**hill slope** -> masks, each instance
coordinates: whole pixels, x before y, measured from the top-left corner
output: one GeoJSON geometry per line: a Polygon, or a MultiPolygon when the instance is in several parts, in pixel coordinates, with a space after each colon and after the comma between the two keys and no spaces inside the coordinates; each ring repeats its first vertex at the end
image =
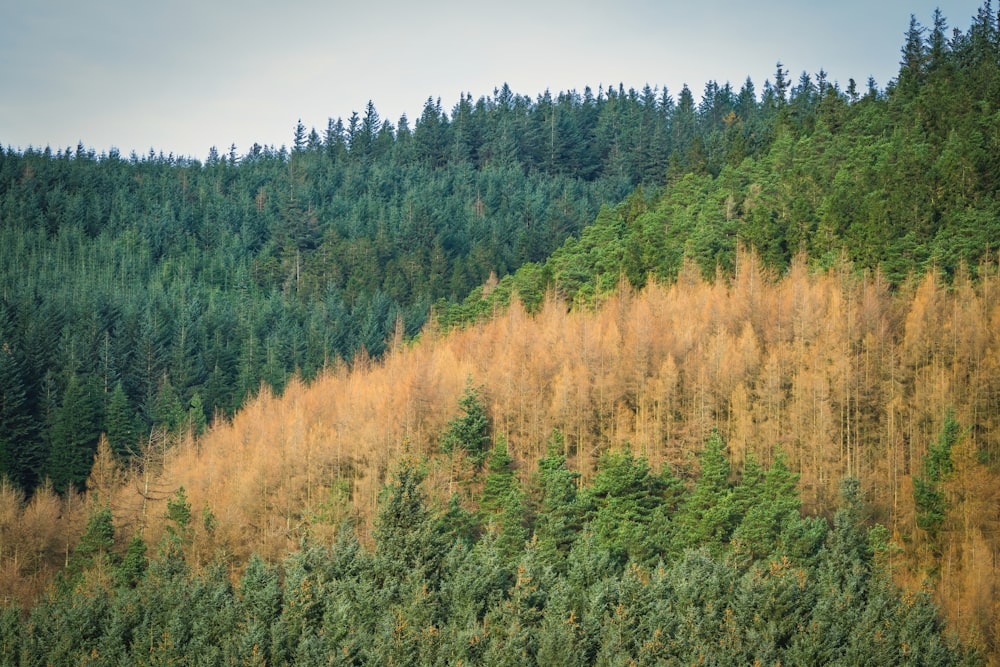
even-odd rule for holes
{"type": "MultiPolygon", "coordinates": [[[[193,521],[187,554],[190,563],[207,563],[219,552],[244,561],[252,552],[274,560],[306,535],[333,537],[341,520],[353,517],[369,529],[387,473],[404,456],[427,457],[427,491],[442,508],[453,492],[465,506],[474,507],[480,490],[468,457],[460,450],[442,454],[443,435],[460,415],[459,400],[470,385],[476,389],[492,421],[491,440],[503,439],[523,481],[545,455],[553,428],[562,432],[568,468],[589,484],[604,451],[629,449],[657,468],[668,462],[683,480],[699,469],[694,457],[714,428],[722,435],[735,471],[743,470],[751,456],[768,466],[779,450],[798,474],[804,513],[828,517],[844,476],[857,477],[874,513],[903,552],[891,561],[896,579],[915,587],[928,578],[945,610],[971,622],[969,639],[994,647],[995,557],[1000,547],[995,462],[1000,451],[1000,367],[1000,312],[996,269],[983,266],[980,279],[945,290],[931,273],[911,290],[892,294],[882,278],[859,279],[850,271],[810,274],[800,262],[785,278],[770,278],[753,256],[745,256],[734,282],[704,282],[692,266],[670,287],[653,282],[638,294],[625,287],[593,312],[567,310],[562,302],[550,298],[535,317],[516,304],[492,321],[440,337],[430,330],[414,345],[398,345],[382,360],[324,373],[307,387],[294,381],[280,398],[263,392],[233,419],[148,459],[147,468],[118,483],[104,460],[90,486],[108,504],[124,536],[140,528],[151,545],[162,539],[166,499],[182,486],[194,512],[212,517],[211,525],[193,521]],[[928,467],[952,417],[960,427],[937,474],[928,467]],[[921,485],[940,500],[941,520],[927,523],[929,505],[914,490],[921,485]]],[[[62,553],[57,529],[48,527],[52,539],[21,560],[20,582],[31,574],[30,566],[62,553]]],[[[21,517],[14,512],[4,530],[12,531],[21,517]]]]}

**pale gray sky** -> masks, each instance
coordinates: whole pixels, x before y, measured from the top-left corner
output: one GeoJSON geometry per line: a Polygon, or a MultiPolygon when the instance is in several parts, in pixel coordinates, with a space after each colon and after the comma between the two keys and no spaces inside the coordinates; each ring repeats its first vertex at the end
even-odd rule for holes
{"type": "Polygon", "coordinates": [[[507,81],[514,92],[534,97],[543,92],[606,86],[665,86],[675,96],[686,82],[698,98],[710,78],[739,88],[749,74],[759,90],[780,59],[795,81],[803,70],[814,73],[822,68],[843,87],[852,76],[861,88],[871,74],[881,87],[896,74],[910,13],[929,26],[934,8],[940,6],[950,26],[966,30],[983,0],[762,0],[724,3],[701,0],[509,0],[487,4],[464,0],[382,3],[297,0],[0,0],[0,146],[66,148],[81,143],[100,152],[116,146],[122,153],[158,151],[204,159],[212,145],[224,153],[234,142],[241,155],[255,142],[265,145],[289,144],[297,120],[323,131],[328,118],[362,113],[370,98],[381,116],[395,123],[404,111],[413,124],[429,95],[438,98],[449,112],[463,91],[479,99],[507,81]]]}

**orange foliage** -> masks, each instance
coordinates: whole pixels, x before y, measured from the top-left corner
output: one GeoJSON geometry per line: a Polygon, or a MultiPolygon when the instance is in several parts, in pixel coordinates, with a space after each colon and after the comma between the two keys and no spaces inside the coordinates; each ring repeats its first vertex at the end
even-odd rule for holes
{"type": "MultiPolygon", "coordinates": [[[[463,462],[438,453],[440,437],[468,381],[482,388],[484,400],[522,475],[528,475],[543,455],[553,428],[563,431],[569,465],[587,479],[604,449],[630,447],[656,465],[692,466],[709,430],[719,428],[737,468],[750,453],[766,465],[779,447],[799,473],[805,511],[829,514],[842,477],[857,475],[878,513],[905,551],[895,571],[918,586],[926,572],[940,571],[939,598],[947,612],[972,622],[980,642],[996,647],[1000,526],[997,475],[979,460],[1000,460],[1000,303],[995,273],[984,269],[977,281],[961,278],[949,289],[930,273],[914,286],[892,294],[879,274],[860,278],[847,268],[814,274],[800,258],[783,278],[768,275],[752,252],[744,252],[732,280],[707,282],[688,267],[673,285],[651,283],[638,293],[625,285],[591,310],[572,308],[551,294],[534,316],[517,301],[490,321],[444,335],[431,329],[410,345],[396,339],[385,359],[336,366],[307,386],[293,380],[279,398],[264,390],[229,423],[218,423],[199,439],[183,438],[164,458],[158,488],[184,487],[196,518],[208,509],[218,522],[214,531],[196,524],[192,549],[205,559],[218,549],[239,560],[254,551],[274,559],[306,535],[328,538],[344,518],[356,519],[365,537],[386,472],[403,454],[427,457],[429,492],[440,502],[459,489],[463,462]],[[968,429],[955,478],[949,481],[955,519],[946,526],[946,564],[927,563],[913,509],[912,480],[949,407],[968,429]]],[[[118,523],[145,527],[151,542],[160,534],[165,501],[140,518],[135,472],[111,499],[118,523]]]]}

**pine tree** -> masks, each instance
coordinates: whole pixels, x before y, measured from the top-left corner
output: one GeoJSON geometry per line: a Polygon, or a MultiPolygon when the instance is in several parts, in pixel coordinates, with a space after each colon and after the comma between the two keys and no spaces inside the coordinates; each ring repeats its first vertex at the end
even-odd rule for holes
{"type": "Polygon", "coordinates": [[[583,520],[582,509],[577,500],[577,481],[581,475],[567,468],[564,453],[564,435],[557,429],[550,438],[546,457],[539,461],[537,483],[541,496],[538,504],[534,535],[539,558],[544,563],[551,566],[562,566],[581,528],[583,520]]]}
{"type": "Polygon", "coordinates": [[[130,459],[136,448],[139,438],[139,431],[136,424],[137,418],[120,380],[111,393],[106,411],[105,424],[105,431],[112,451],[118,461],[124,462],[130,459]]]}
{"type": "Polygon", "coordinates": [[[164,373],[160,383],[158,392],[152,407],[151,416],[154,427],[160,427],[171,433],[177,433],[185,423],[185,413],[179,396],[168,375],[164,373]]]}
{"type": "Polygon", "coordinates": [[[725,454],[725,446],[718,432],[713,432],[706,442],[700,457],[700,473],[692,491],[683,502],[677,513],[674,543],[675,548],[707,548],[716,554],[728,541],[738,515],[732,501],[733,492],[729,483],[730,466],[725,454]]]}
{"type": "Polygon", "coordinates": [[[944,490],[942,484],[954,468],[951,451],[961,435],[961,426],[955,418],[953,410],[946,413],[937,442],[931,445],[923,459],[922,474],[913,479],[914,489],[913,493],[917,513],[916,518],[917,526],[926,532],[933,547],[937,550],[940,531],[946,519],[948,508],[944,490]]]}
{"type": "Polygon", "coordinates": [[[116,555],[112,550],[115,540],[115,533],[112,513],[110,507],[105,506],[91,511],[85,530],[67,563],[64,580],[70,588],[78,582],[80,577],[86,570],[95,569],[103,571],[108,569],[116,563],[116,555]]]}
{"type": "Polygon", "coordinates": [[[445,453],[463,449],[477,469],[481,467],[486,456],[491,437],[492,424],[481,395],[483,389],[473,387],[470,377],[458,405],[463,413],[448,422],[447,428],[441,438],[441,448],[445,453]]]}
{"type": "Polygon", "coordinates": [[[637,458],[626,451],[605,453],[600,460],[592,485],[586,489],[584,501],[591,505],[590,524],[599,543],[607,548],[623,565],[629,561],[646,564],[655,563],[662,555],[669,543],[669,535],[664,534],[665,525],[661,523],[653,528],[659,510],[672,503],[665,500],[665,495],[675,493],[679,490],[662,477],[653,475],[645,458],[637,458]]]}
{"type": "Polygon", "coordinates": [[[56,412],[50,432],[50,447],[46,473],[51,479],[56,490],[61,493],[70,488],[82,489],[88,477],[100,434],[101,406],[92,378],[73,375],[69,378],[61,404],[56,412]]]}
{"type": "Polygon", "coordinates": [[[125,554],[115,571],[113,577],[116,587],[136,587],[146,570],[148,565],[146,555],[147,547],[140,535],[134,535],[128,543],[125,554]]]}
{"type": "Polygon", "coordinates": [[[12,349],[5,341],[0,346],[0,476],[7,476],[22,488],[30,490],[34,475],[32,469],[32,464],[38,455],[32,455],[32,444],[36,437],[34,421],[29,411],[19,365],[12,349]]]}
{"type": "Polygon", "coordinates": [[[400,462],[384,489],[381,497],[373,535],[376,545],[375,558],[378,575],[388,588],[389,594],[406,578],[416,572],[430,580],[436,579],[445,550],[445,537],[435,531],[432,516],[421,484],[426,473],[416,461],[405,460],[400,462]]]}
{"type": "Polygon", "coordinates": [[[489,456],[487,464],[488,473],[485,481],[480,503],[481,512],[485,515],[483,521],[492,531],[497,533],[496,548],[506,557],[512,559],[520,555],[523,549],[526,537],[523,497],[519,482],[512,466],[513,462],[507,451],[506,439],[501,434],[489,456]]]}
{"type": "Polygon", "coordinates": [[[187,421],[188,427],[194,435],[199,435],[203,433],[207,425],[207,421],[204,406],[199,392],[195,391],[192,395],[188,410],[188,414],[187,421]]]}

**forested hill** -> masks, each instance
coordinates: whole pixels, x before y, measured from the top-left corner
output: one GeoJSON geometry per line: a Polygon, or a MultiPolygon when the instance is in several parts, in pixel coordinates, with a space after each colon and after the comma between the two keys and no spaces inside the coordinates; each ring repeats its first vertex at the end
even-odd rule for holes
{"type": "MultiPolygon", "coordinates": [[[[815,268],[829,268],[845,261],[859,270],[880,271],[894,286],[932,267],[950,278],[963,265],[975,275],[981,262],[995,262],[1000,238],[1000,43],[996,16],[986,4],[967,32],[950,30],[938,12],[928,28],[911,19],[898,76],[883,92],[870,88],[864,96],[803,75],[796,85],[767,86],[756,116],[746,111],[738,99],[715,96],[726,101],[714,112],[723,131],[708,136],[698,130],[689,152],[670,154],[673,165],[684,156],[683,169],[669,169],[664,187],[636,189],[621,205],[605,208],[579,237],[571,237],[543,263],[529,263],[502,281],[486,300],[478,290],[460,307],[440,305],[441,320],[448,325],[487,314],[514,291],[532,309],[550,288],[569,299],[587,302],[597,293],[614,290],[623,274],[633,286],[643,286],[650,275],[671,281],[687,258],[695,262],[705,277],[732,273],[739,247],[753,247],[770,268],[783,272],[801,252],[815,268]],[[762,114],[768,140],[757,144],[762,114]]],[[[691,128],[704,116],[704,105],[690,114],[691,128]]],[[[672,115],[676,128],[686,115],[681,104],[672,115]]]]}
{"type": "MultiPolygon", "coordinates": [[[[615,90],[529,97],[515,95],[505,86],[492,98],[464,98],[448,115],[432,100],[412,128],[404,117],[395,125],[381,120],[371,103],[363,116],[331,121],[322,135],[298,125],[291,150],[255,147],[246,156],[212,154],[205,163],[162,156],[95,155],[85,149],[0,151],[0,381],[5,398],[0,436],[0,469],[28,490],[49,476],[60,490],[85,480],[99,435],[103,430],[120,456],[153,426],[198,428],[217,411],[230,415],[263,381],[279,390],[293,371],[309,378],[339,358],[379,354],[400,321],[409,335],[419,330],[434,299],[459,300],[493,273],[502,276],[529,260],[539,261],[594,218],[601,204],[622,199],[638,183],[662,178],[671,155],[685,153],[694,139],[694,126],[681,130],[673,99],[664,93],[615,90]]],[[[723,129],[710,100],[698,114],[698,136],[713,136],[723,129]]],[[[754,142],[766,142],[768,106],[751,101],[747,110],[758,116],[754,142]]],[[[683,114],[694,114],[693,95],[684,89],[679,102],[683,114]]]]}
{"type": "Polygon", "coordinates": [[[967,32],[951,31],[938,13],[928,29],[913,21],[902,51],[901,73],[883,90],[831,83],[823,72],[791,80],[782,64],[759,91],[749,79],[740,88],[709,82],[697,103],[692,91],[597,89],[528,98],[502,87],[490,98],[463,97],[448,114],[431,98],[416,122],[382,120],[373,105],[347,119],[332,119],[322,133],[297,125],[290,149],[253,147],[246,155],[212,153],[204,163],[170,156],[96,155],[87,149],[0,151],[0,386],[5,396],[0,434],[0,469],[28,491],[49,476],[60,490],[84,482],[101,431],[121,457],[151,427],[199,429],[217,413],[229,415],[264,382],[279,390],[294,371],[308,379],[338,359],[380,354],[400,324],[407,335],[420,330],[434,302],[446,323],[465,320],[491,308],[478,289],[493,273],[502,279],[494,300],[516,289],[529,307],[550,287],[575,300],[615,285],[623,273],[637,287],[651,274],[670,279],[688,255],[708,274],[731,269],[738,245],[753,245],[768,265],[781,269],[801,249],[822,266],[846,258],[862,268],[880,267],[894,283],[932,264],[950,273],[964,260],[973,270],[999,239],[1000,133],[997,21],[988,3],[967,32]]]}
{"type": "Polygon", "coordinates": [[[264,382],[279,390],[294,371],[308,379],[337,359],[379,355],[399,324],[411,335],[425,323],[432,302],[456,303],[493,274],[502,277],[528,261],[541,261],[595,217],[603,204],[616,204],[641,183],[651,187],[692,170],[717,175],[728,161],[767,154],[788,97],[809,115],[825,104],[848,105],[852,97],[818,75],[790,88],[782,67],[759,95],[749,79],[740,90],[710,82],[699,103],[686,87],[675,98],[665,90],[612,88],[526,97],[504,86],[489,98],[463,97],[449,114],[431,99],[416,122],[381,120],[373,103],[360,115],[330,121],[322,134],[298,124],[290,149],[253,147],[246,155],[212,153],[205,163],[162,155],[96,155],[87,149],[0,151],[0,333],[5,341],[0,366],[5,412],[0,437],[0,469],[29,491],[48,476],[59,490],[84,482],[99,434],[105,431],[119,456],[153,427],[198,429],[217,412],[229,415],[264,382]]]}
{"type": "Polygon", "coordinates": [[[506,88],[446,112],[432,99],[415,123],[380,120],[374,105],[319,132],[296,126],[291,146],[191,159],[64,150],[0,150],[0,663],[429,663],[460,659],[489,664],[860,663],[999,664],[1000,314],[996,253],[1000,167],[1000,24],[988,1],[967,32],[950,30],[939,13],[927,29],[911,21],[898,77],[884,87],[833,84],[822,72],[792,80],[783,65],[762,87],[709,84],[702,93],[612,89],[524,97],[506,88]]]}

